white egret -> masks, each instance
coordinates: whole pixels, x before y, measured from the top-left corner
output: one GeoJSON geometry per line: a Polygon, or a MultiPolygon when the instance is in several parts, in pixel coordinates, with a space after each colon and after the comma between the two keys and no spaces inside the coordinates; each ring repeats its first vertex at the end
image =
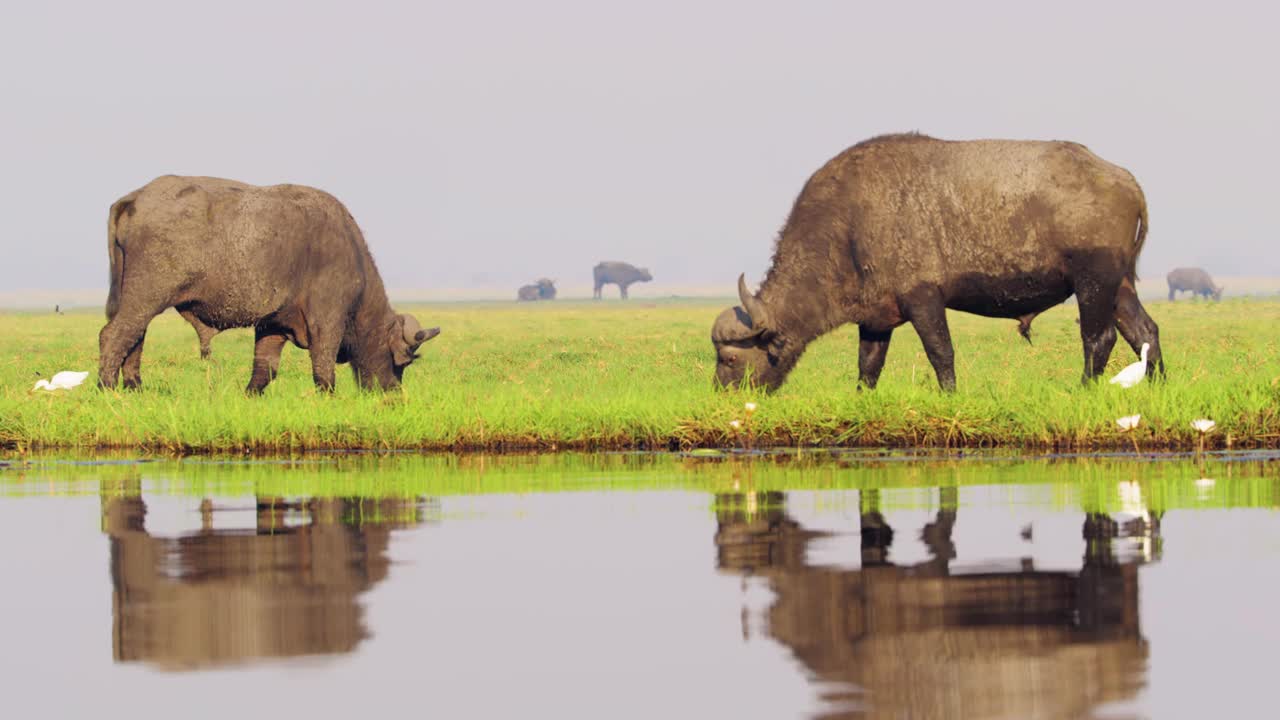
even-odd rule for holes
{"type": "Polygon", "coordinates": [[[83,383],[88,376],[90,372],[62,371],[52,376],[50,380],[39,379],[36,383],[32,391],[44,389],[50,391],[63,390],[69,390],[78,386],[83,383]]]}
{"type": "Polygon", "coordinates": [[[1117,384],[1124,388],[1129,388],[1141,382],[1146,373],[1148,352],[1150,345],[1144,342],[1141,347],[1140,356],[1139,361],[1129,365],[1123,369],[1108,381],[1112,384],[1117,384]]]}

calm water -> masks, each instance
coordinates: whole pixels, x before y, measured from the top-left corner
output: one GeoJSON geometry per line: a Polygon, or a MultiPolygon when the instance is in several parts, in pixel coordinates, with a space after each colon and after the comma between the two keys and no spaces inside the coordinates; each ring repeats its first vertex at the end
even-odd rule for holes
{"type": "Polygon", "coordinates": [[[1280,462],[1261,454],[1189,459],[934,457],[820,453],[747,459],[638,455],[507,457],[313,457],[292,461],[73,462],[47,458],[0,467],[0,639],[5,714],[10,717],[365,717],[409,713],[439,717],[733,717],[1016,718],[1265,716],[1273,699],[1280,600],[1280,462]]]}

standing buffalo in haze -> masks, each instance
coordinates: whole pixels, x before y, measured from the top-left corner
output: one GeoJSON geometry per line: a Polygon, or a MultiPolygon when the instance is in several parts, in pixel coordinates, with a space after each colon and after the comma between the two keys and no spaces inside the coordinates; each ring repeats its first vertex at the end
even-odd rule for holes
{"type": "Polygon", "coordinates": [[[593,269],[594,284],[593,299],[600,299],[603,285],[612,283],[619,286],[621,298],[628,299],[628,286],[637,282],[647,282],[652,280],[652,276],[647,268],[638,268],[625,262],[611,261],[604,261],[596,265],[593,269]]]}
{"type": "Polygon", "coordinates": [[[152,318],[172,306],[212,330],[254,326],[256,339],[250,393],[260,393],[276,375],[282,348],[287,340],[310,352],[314,382],[321,390],[333,390],[336,363],[349,362],[361,387],[396,388],[420,345],[438,334],[439,328],[423,329],[412,316],[395,314],[360,229],[341,202],[321,190],[295,185],[259,187],[217,178],[163,176],[112,204],[108,220],[110,279],[106,324],[100,334],[100,385],[112,389],[119,375],[126,389],[141,385],[140,362],[147,327],[152,318]]]}
{"type": "Polygon", "coordinates": [[[517,297],[518,301],[527,301],[550,300],[555,299],[556,295],[556,289],[553,281],[547,278],[541,278],[533,284],[523,286],[519,288],[517,297]]]}
{"type": "Polygon", "coordinates": [[[711,335],[717,355],[716,377],[722,385],[738,385],[749,371],[754,382],[772,390],[782,383],[813,339],[848,322],[859,325],[859,383],[874,388],[882,369],[893,330],[908,321],[915,327],[943,390],[955,389],[954,354],[946,318],[948,308],[990,317],[1022,318],[1045,310],[1076,294],[1079,306],[1085,381],[1103,372],[1116,339],[1116,327],[1136,352],[1143,343],[1151,343],[1149,373],[1163,367],[1157,327],[1139,302],[1135,289],[1135,264],[1148,229],[1146,199],[1130,173],[1102,160],[1078,143],[1060,142],[979,141],[951,142],[911,134],[885,136],[854,145],[819,169],[804,186],[777,241],[773,263],[757,295],[750,294],[742,276],[738,284],[741,306],[725,310],[715,321],[711,335]]]}
{"type": "Polygon", "coordinates": [[[1190,291],[1193,297],[1202,296],[1206,299],[1212,297],[1215,301],[1220,300],[1224,288],[1214,284],[1209,274],[1201,268],[1177,268],[1167,274],[1167,281],[1169,290],[1168,299],[1173,302],[1178,291],[1190,291]]]}

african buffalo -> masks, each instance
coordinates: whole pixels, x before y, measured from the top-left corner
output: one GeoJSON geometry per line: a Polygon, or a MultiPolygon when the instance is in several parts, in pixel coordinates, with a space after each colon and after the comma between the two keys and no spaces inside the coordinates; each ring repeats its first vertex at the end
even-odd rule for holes
{"type": "Polygon", "coordinates": [[[1079,144],[1064,142],[977,141],[951,142],[910,134],[883,136],[852,146],[819,169],[804,186],[778,239],[772,265],[757,295],[749,292],[743,276],[738,283],[741,306],[725,310],[715,321],[711,336],[717,355],[716,377],[722,385],[738,385],[749,371],[754,382],[772,391],[780,385],[813,339],[848,322],[859,325],[859,383],[874,388],[883,365],[893,329],[909,321],[915,327],[943,390],[955,389],[954,354],[945,314],[948,308],[991,317],[1020,318],[1046,310],[1075,294],[1079,303],[1085,381],[1103,371],[1116,339],[1116,326],[1135,351],[1145,342],[1151,343],[1149,372],[1164,371],[1157,328],[1138,300],[1134,286],[1136,261],[1148,229],[1146,200],[1129,172],[1104,161],[1079,144]]]}
{"type": "Polygon", "coordinates": [[[611,261],[604,261],[596,265],[593,269],[594,286],[593,299],[600,299],[603,285],[608,284],[615,284],[619,286],[622,299],[628,299],[628,286],[637,282],[647,282],[652,280],[652,276],[647,268],[638,268],[625,262],[611,261]]]}
{"type": "Polygon", "coordinates": [[[125,388],[139,387],[141,352],[150,319],[172,306],[211,330],[254,326],[256,337],[253,371],[247,391],[260,393],[276,375],[281,351],[287,340],[310,352],[314,382],[321,390],[333,390],[336,363],[350,362],[361,387],[395,388],[420,345],[440,332],[438,328],[423,329],[411,315],[397,315],[390,306],[379,274],[356,222],[338,200],[321,190],[297,185],[255,186],[217,178],[163,176],[112,204],[108,220],[110,283],[106,324],[100,334],[100,385],[112,389],[119,375],[125,388]]]}
{"type": "Polygon", "coordinates": [[[549,300],[555,299],[556,295],[556,289],[553,281],[547,278],[541,278],[533,284],[523,286],[519,288],[517,297],[518,301],[526,301],[549,300]]]}
{"type": "Polygon", "coordinates": [[[1169,290],[1168,299],[1173,302],[1178,291],[1190,291],[1193,297],[1202,296],[1206,299],[1212,297],[1215,301],[1220,300],[1224,288],[1214,284],[1209,274],[1201,268],[1177,268],[1167,274],[1167,281],[1169,290]]]}

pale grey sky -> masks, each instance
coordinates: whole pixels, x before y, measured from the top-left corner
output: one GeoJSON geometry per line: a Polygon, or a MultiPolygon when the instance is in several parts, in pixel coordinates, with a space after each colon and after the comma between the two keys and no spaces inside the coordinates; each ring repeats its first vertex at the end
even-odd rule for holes
{"type": "Polygon", "coordinates": [[[673,2],[618,3],[554,0],[536,2],[114,2],[9,3],[0,26],[0,188],[5,220],[0,239],[0,291],[106,288],[105,215],[114,199],[163,173],[207,174],[262,184],[289,181],[321,187],[343,199],[362,226],[389,287],[513,286],[546,274],[568,285],[587,285],[595,261],[616,258],[651,267],[659,285],[731,285],[740,271],[758,279],[766,267],[776,232],[807,175],[848,145],[880,133],[915,129],[948,139],[991,137],[1077,140],[1134,173],[1147,193],[1153,227],[1139,270],[1152,277],[1175,265],[1198,264],[1222,275],[1280,274],[1273,210],[1278,153],[1275,30],[1280,10],[1260,2],[1029,3],[673,2]]]}

